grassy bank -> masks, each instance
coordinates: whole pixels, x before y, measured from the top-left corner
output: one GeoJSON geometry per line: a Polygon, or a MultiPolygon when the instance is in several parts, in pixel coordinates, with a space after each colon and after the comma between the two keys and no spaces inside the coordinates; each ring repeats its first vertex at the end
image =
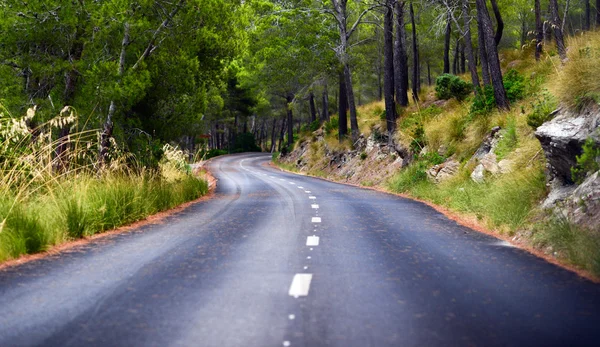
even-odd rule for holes
{"type": "MultiPolygon", "coordinates": [[[[583,36],[569,39],[569,60],[563,65],[550,47],[542,61],[536,62],[531,49],[503,51],[501,60],[505,77],[505,86],[511,97],[511,111],[500,112],[486,105],[493,104],[493,96],[482,93],[480,98],[471,95],[460,101],[453,98],[445,101],[439,99],[433,86],[425,86],[419,95],[420,103],[412,103],[401,111],[394,140],[412,151],[411,164],[399,171],[379,187],[389,191],[404,194],[442,206],[468,219],[476,219],[482,226],[542,251],[566,264],[570,264],[600,277],[600,235],[597,231],[583,230],[539,207],[548,192],[546,184],[546,161],[539,142],[534,135],[536,127],[550,119],[550,115],[559,105],[577,110],[592,102],[599,103],[600,88],[596,78],[599,64],[597,53],[600,33],[589,33],[583,36]],[[498,162],[504,160],[508,169],[498,174],[486,173],[484,183],[475,183],[470,177],[477,164],[471,158],[491,129],[497,126],[501,127],[501,137],[494,151],[498,162]],[[426,175],[430,167],[452,159],[459,163],[457,175],[436,184],[426,175]]],[[[326,138],[317,145],[312,134],[304,134],[300,141],[313,141],[304,154],[305,169],[310,175],[321,176],[326,171],[329,179],[340,179],[328,162],[314,159],[323,153],[325,145],[329,150],[350,149],[350,143],[337,144],[337,130],[327,122],[323,127],[326,138]]],[[[385,128],[384,105],[381,100],[359,107],[358,114],[361,133],[378,137],[385,128]]],[[[378,172],[385,172],[392,160],[366,160],[371,164],[380,165],[378,172]]],[[[295,165],[297,160],[286,162],[284,158],[277,164],[288,170],[295,165]]],[[[363,152],[358,154],[364,161],[370,153],[363,152]]],[[[469,75],[459,76],[462,80],[469,80],[469,75]]],[[[365,177],[363,182],[370,182],[370,177],[365,177]]],[[[372,155],[381,156],[375,150],[372,155]]]]}
{"type": "Polygon", "coordinates": [[[185,160],[187,154],[176,148],[166,145],[162,148],[163,157],[156,167],[149,169],[137,165],[136,159],[114,143],[104,163],[98,161],[98,130],[79,131],[74,112],[66,108],[60,115],[32,129],[28,126],[36,119],[36,109],[30,109],[25,117],[15,117],[5,112],[0,114],[0,262],[17,258],[22,255],[41,252],[59,244],[123,226],[200,197],[208,192],[208,184],[205,180],[193,174],[185,160]],[[56,139],[57,128],[71,127],[69,138],[56,139]],[[58,155],[58,148],[62,148],[62,153],[58,155]]]}

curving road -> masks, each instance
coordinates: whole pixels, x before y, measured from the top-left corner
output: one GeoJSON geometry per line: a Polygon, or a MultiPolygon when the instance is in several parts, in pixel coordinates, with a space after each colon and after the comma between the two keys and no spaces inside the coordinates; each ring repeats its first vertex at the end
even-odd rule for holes
{"type": "Polygon", "coordinates": [[[399,197],[282,172],[266,166],[269,156],[260,153],[220,157],[210,164],[219,184],[214,198],[194,205],[158,225],[143,226],[139,231],[113,236],[57,255],[0,271],[0,346],[394,346],[529,346],[600,345],[600,287],[492,237],[462,227],[425,205],[399,197]]]}

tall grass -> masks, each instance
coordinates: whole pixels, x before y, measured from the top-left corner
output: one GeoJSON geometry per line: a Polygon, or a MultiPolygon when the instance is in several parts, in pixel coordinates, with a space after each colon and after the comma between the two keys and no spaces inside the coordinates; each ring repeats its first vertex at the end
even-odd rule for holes
{"type": "Polygon", "coordinates": [[[36,110],[32,107],[24,117],[14,117],[5,110],[0,115],[0,262],[23,255],[39,252],[66,241],[88,236],[127,224],[202,196],[208,189],[207,182],[192,175],[189,166],[185,161],[186,154],[176,148],[167,145],[163,148],[165,155],[158,169],[150,170],[135,166],[135,158],[121,149],[114,143],[107,161],[101,166],[98,161],[99,130],[79,130],[74,110],[65,107],[60,115],[32,129],[28,126],[36,117],[36,110]],[[69,138],[56,139],[57,129],[70,126],[69,138]],[[64,150],[59,156],[56,150],[62,143],[64,150]]]}

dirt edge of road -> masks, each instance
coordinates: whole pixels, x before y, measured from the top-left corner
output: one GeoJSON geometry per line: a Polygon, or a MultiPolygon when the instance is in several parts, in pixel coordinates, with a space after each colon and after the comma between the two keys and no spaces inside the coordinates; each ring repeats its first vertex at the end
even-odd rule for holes
{"type": "Polygon", "coordinates": [[[585,279],[595,283],[600,284],[600,278],[596,277],[590,272],[579,269],[569,264],[561,263],[556,259],[525,243],[519,243],[515,242],[509,237],[495,230],[491,230],[485,226],[475,218],[459,214],[444,207],[427,201],[416,198],[406,194],[401,194],[388,191],[380,187],[367,187],[356,184],[336,181],[331,179],[309,175],[309,174],[290,171],[282,168],[270,161],[267,165],[280,171],[319,179],[326,181],[374,191],[404,198],[422,203],[432,208],[446,217],[460,225],[481,233],[489,235],[504,241],[517,248],[527,252],[533,255],[559,267],[572,272],[585,279]]]}
{"type": "Polygon", "coordinates": [[[208,162],[204,162],[192,172],[196,175],[203,175],[208,182],[209,188],[207,194],[195,200],[184,203],[171,209],[154,214],[136,222],[126,225],[104,232],[80,239],[67,242],[60,244],[40,253],[24,255],[16,259],[10,260],[0,264],[0,271],[1,271],[34,261],[43,259],[51,256],[55,256],[60,254],[88,244],[92,242],[107,241],[111,238],[117,235],[134,232],[144,232],[135,230],[147,225],[161,224],[167,218],[183,211],[194,204],[211,199],[214,195],[216,187],[217,180],[205,165],[208,162]]]}

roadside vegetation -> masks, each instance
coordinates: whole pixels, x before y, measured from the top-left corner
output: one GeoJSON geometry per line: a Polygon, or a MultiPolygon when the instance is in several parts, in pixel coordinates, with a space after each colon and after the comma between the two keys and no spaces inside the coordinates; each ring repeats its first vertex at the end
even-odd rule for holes
{"type": "Polygon", "coordinates": [[[208,192],[207,181],[193,174],[186,160],[187,154],[175,147],[164,145],[162,158],[153,169],[136,164],[135,158],[115,145],[104,163],[98,161],[98,131],[78,131],[78,120],[72,108],[65,108],[60,115],[32,129],[26,125],[36,117],[35,109],[31,108],[25,117],[16,117],[7,114],[7,109],[0,113],[0,197],[0,262],[17,258],[22,255],[41,252],[65,242],[89,236],[143,219],[148,216],[198,198],[208,192]],[[52,140],[52,133],[61,127],[69,126],[74,130],[69,139],[52,140]],[[68,149],[57,156],[54,150],[61,146],[68,149]]]}

